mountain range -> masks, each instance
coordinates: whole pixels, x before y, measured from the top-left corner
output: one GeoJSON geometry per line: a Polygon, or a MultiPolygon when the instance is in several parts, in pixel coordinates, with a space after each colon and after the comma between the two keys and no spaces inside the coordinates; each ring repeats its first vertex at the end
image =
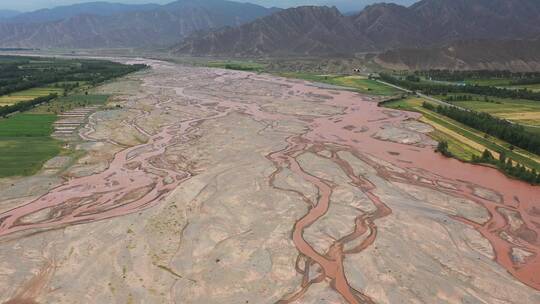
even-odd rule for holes
{"type": "MultiPolygon", "coordinates": [[[[353,12],[357,13],[367,6],[378,2],[382,2],[384,1],[378,0],[247,0],[248,2],[265,6],[274,6],[283,8],[287,8],[303,6],[336,6],[339,10],[345,14],[350,14],[353,12]]],[[[385,0],[384,2],[389,2],[400,4],[408,7],[419,0],[385,0]]]]}
{"type": "Polygon", "coordinates": [[[21,13],[10,11],[0,11],[0,48],[166,48],[174,55],[225,57],[298,57],[306,56],[329,57],[353,57],[359,54],[374,53],[368,57],[384,67],[421,69],[432,68],[505,68],[515,70],[540,70],[540,0],[421,0],[409,6],[387,3],[369,5],[359,12],[344,14],[335,7],[325,6],[303,6],[286,9],[268,8],[259,5],[222,0],[179,0],[165,5],[151,4],[131,5],[102,2],[94,2],[21,13]]]}
{"type": "Polygon", "coordinates": [[[361,52],[383,51],[398,48],[413,48],[436,47],[452,41],[481,39],[488,40],[531,39],[540,39],[540,1],[536,0],[422,0],[409,7],[392,4],[375,4],[367,7],[359,13],[349,16],[342,15],[336,8],[309,6],[287,9],[240,26],[224,28],[205,33],[198,33],[186,39],[173,48],[173,52],[179,54],[219,56],[248,56],[325,55],[350,54],[361,52]]]}
{"type": "Polygon", "coordinates": [[[12,10],[0,10],[0,22],[9,18],[11,18],[19,14],[20,14],[20,12],[12,10]]]}
{"type": "Polygon", "coordinates": [[[89,2],[73,5],[61,6],[50,9],[42,9],[30,12],[16,14],[5,20],[3,22],[14,23],[42,23],[62,20],[84,14],[100,16],[109,16],[122,13],[138,11],[146,11],[160,8],[160,5],[154,4],[144,4],[140,5],[102,2],[89,2]]]}
{"type": "Polygon", "coordinates": [[[254,56],[299,54],[303,55],[348,53],[351,49],[367,48],[372,50],[374,47],[362,44],[366,40],[359,37],[359,33],[350,21],[342,15],[336,8],[310,6],[285,10],[238,27],[230,27],[219,30],[193,36],[187,39],[174,48],[174,53],[197,55],[254,56]]]}
{"type": "Polygon", "coordinates": [[[540,40],[468,40],[466,41],[456,41],[440,47],[426,48],[398,49],[387,51],[377,55],[374,60],[378,64],[384,68],[396,70],[429,70],[433,69],[454,70],[507,70],[519,72],[523,72],[540,71],[540,40]]]}
{"type": "Polygon", "coordinates": [[[21,14],[0,22],[0,47],[59,48],[108,48],[164,46],[176,43],[194,32],[227,26],[237,26],[271,14],[279,10],[274,8],[267,8],[252,4],[221,0],[180,0],[164,5],[126,5],[102,2],[89,3],[62,7],[21,14]]]}

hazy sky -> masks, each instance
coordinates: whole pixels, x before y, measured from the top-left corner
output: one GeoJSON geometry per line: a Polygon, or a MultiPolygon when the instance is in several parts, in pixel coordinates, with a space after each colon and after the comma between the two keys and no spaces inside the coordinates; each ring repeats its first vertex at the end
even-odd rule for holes
{"type": "MultiPolygon", "coordinates": [[[[411,4],[416,0],[331,0],[240,0],[237,2],[251,2],[266,6],[288,7],[302,5],[318,5],[327,4],[339,6],[341,10],[350,10],[360,8],[367,4],[378,2],[393,2],[405,4],[411,4]]],[[[0,0],[0,9],[10,9],[24,11],[28,11],[43,8],[49,8],[62,5],[98,1],[96,0],[0,0]]],[[[107,2],[134,3],[160,3],[162,4],[172,2],[175,0],[111,0],[107,2]]]]}

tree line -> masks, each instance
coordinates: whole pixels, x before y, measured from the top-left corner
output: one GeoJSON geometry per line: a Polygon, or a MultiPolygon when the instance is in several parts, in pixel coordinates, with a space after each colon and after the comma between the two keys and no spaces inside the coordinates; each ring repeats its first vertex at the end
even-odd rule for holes
{"type": "Polygon", "coordinates": [[[8,105],[0,107],[0,117],[5,117],[10,114],[17,112],[23,112],[29,110],[38,105],[43,103],[47,103],[59,96],[56,94],[48,94],[50,95],[35,98],[31,100],[27,101],[23,101],[16,103],[12,105],[8,105]]]}
{"type": "Polygon", "coordinates": [[[503,98],[524,99],[540,101],[540,92],[536,92],[526,89],[514,89],[500,88],[492,86],[468,85],[435,84],[431,83],[425,83],[406,80],[408,79],[401,79],[385,73],[381,73],[380,76],[381,80],[385,81],[392,84],[403,87],[413,91],[418,91],[430,95],[444,95],[455,93],[463,93],[498,97],[503,98]]]}
{"type": "Polygon", "coordinates": [[[492,99],[487,96],[483,96],[482,98],[472,95],[449,95],[444,97],[444,101],[451,102],[472,101],[478,101],[492,103],[501,104],[503,103],[492,99]]]}
{"type": "MultiPolygon", "coordinates": [[[[515,162],[510,158],[506,157],[504,151],[499,152],[499,159],[496,159],[490,151],[486,149],[481,156],[473,155],[472,160],[473,163],[481,163],[493,165],[503,172],[507,175],[532,184],[540,184],[540,173],[535,169],[528,169],[523,165],[518,163],[514,164],[515,162]]],[[[453,157],[452,153],[449,150],[448,142],[444,141],[438,143],[436,151],[447,157],[453,157]]]]}
{"type": "Polygon", "coordinates": [[[540,155],[540,135],[528,131],[522,126],[517,124],[513,124],[505,120],[494,117],[486,113],[463,110],[456,107],[446,106],[439,105],[439,107],[424,101],[423,107],[429,110],[434,111],[468,126],[505,141],[513,145],[521,148],[535,154],[540,155]]]}
{"type": "Polygon", "coordinates": [[[135,65],[126,65],[118,63],[98,60],[74,60],[48,59],[53,61],[48,61],[43,58],[28,58],[6,57],[0,56],[0,96],[9,94],[15,92],[60,82],[74,81],[79,82],[88,82],[93,85],[146,68],[146,65],[139,64],[135,65]]]}
{"type": "Polygon", "coordinates": [[[480,157],[476,156],[473,156],[473,162],[481,163],[485,163],[489,164],[494,165],[504,172],[508,175],[524,181],[528,182],[532,184],[540,184],[540,173],[533,169],[532,170],[528,169],[523,165],[518,163],[514,165],[514,161],[510,158],[507,158],[504,152],[499,152],[499,159],[497,160],[490,151],[486,149],[480,157]]]}
{"type": "Polygon", "coordinates": [[[420,71],[416,71],[414,75],[441,81],[448,81],[461,82],[470,79],[509,79],[516,84],[521,84],[540,83],[540,72],[513,72],[506,70],[481,70],[467,71],[445,70],[433,69],[435,70],[420,71]]]}

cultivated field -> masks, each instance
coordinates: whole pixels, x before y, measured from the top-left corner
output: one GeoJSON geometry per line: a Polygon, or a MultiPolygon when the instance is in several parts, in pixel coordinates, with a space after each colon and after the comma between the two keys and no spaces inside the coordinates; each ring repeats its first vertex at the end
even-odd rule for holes
{"type": "Polygon", "coordinates": [[[56,115],[24,114],[17,114],[7,119],[0,119],[0,177],[19,175],[31,175],[38,171],[47,160],[57,155],[60,151],[60,142],[49,137],[53,130],[53,123],[56,119],[56,115]]]}
{"type": "MultiPolygon", "coordinates": [[[[480,156],[485,149],[489,150],[497,157],[499,151],[504,151],[508,157],[532,169],[540,170],[540,157],[522,149],[516,148],[510,149],[511,145],[503,141],[471,128],[449,118],[429,110],[422,107],[422,103],[426,101],[425,99],[413,97],[402,100],[390,102],[385,104],[386,107],[417,112],[421,113],[423,116],[421,120],[431,125],[438,131],[433,134],[433,138],[439,141],[444,140],[448,142],[450,152],[459,159],[467,161],[471,161],[474,156],[480,156]]],[[[487,104],[497,106],[497,104],[481,102],[487,104]]]]}
{"type": "Polygon", "coordinates": [[[46,86],[48,87],[42,87],[29,89],[8,94],[9,95],[0,96],[0,106],[10,105],[14,104],[18,102],[31,100],[38,97],[46,96],[50,94],[56,94],[61,95],[64,89],[52,87],[46,86]]]}
{"type": "Polygon", "coordinates": [[[87,113],[106,103],[110,95],[93,93],[92,89],[97,85],[114,78],[142,69],[144,65],[128,65],[107,61],[80,59],[58,59],[31,57],[9,56],[0,56],[0,90],[4,95],[0,97],[0,107],[2,111],[0,121],[0,177],[35,174],[45,162],[60,152],[60,141],[53,139],[53,124],[58,115],[79,120],[73,124],[69,119],[60,126],[56,126],[55,134],[76,136],[76,130],[84,120],[87,113]],[[45,102],[36,98],[48,96],[52,94],[61,96],[45,102]],[[79,109],[72,113],[63,114],[75,109],[79,109]],[[80,109],[89,106],[91,110],[80,109]]]}
{"type": "MultiPolygon", "coordinates": [[[[507,119],[517,123],[540,126],[540,102],[536,101],[520,99],[515,99],[492,97],[488,97],[489,102],[483,101],[485,96],[467,94],[473,98],[469,100],[451,102],[458,106],[479,112],[484,112],[498,117],[507,119]]],[[[438,98],[443,100],[451,95],[445,96],[435,96],[438,98]]],[[[453,94],[456,95],[461,95],[459,94],[453,94]]]]}

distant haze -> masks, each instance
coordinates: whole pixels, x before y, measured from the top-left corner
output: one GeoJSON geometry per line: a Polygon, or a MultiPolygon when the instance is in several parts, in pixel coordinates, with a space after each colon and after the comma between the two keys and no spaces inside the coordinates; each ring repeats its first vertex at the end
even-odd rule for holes
{"type": "Polygon", "coordinates": [[[409,5],[414,3],[419,0],[291,0],[249,0],[249,2],[265,6],[273,6],[285,8],[293,6],[308,5],[323,5],[334,6],[338,7],[341,11],[345,12],[357,10],[361,9],[367,5],[375,3],[388,2],[396,3],[404,5],[409,5]]]}
{"type": "MultiPolygon", "coordinates": [[[[407,5],[413,4],[417,0],[331,0],[242,0],[238,1],[239,2],[249,2],[269,7],[275,6],[284,8],[289,7],[303,5],[327,5],[336,6],[344,12],[358,10],[369,4],[380,2],[392,2],[407,5]]],[[[5,9],[24,11],[28,11],[45,8],[50,8],[63,5],[67,5],[88,2],[96,2],[91,0],[86,1],[76,0],[30,0],[18,1],[0,0],[0,10],[5,9]]],[[[107,2],[127,3],[131,4],[154,3],[163,4],[175,1],[173,0],[113,0],[107,2]]]]}

